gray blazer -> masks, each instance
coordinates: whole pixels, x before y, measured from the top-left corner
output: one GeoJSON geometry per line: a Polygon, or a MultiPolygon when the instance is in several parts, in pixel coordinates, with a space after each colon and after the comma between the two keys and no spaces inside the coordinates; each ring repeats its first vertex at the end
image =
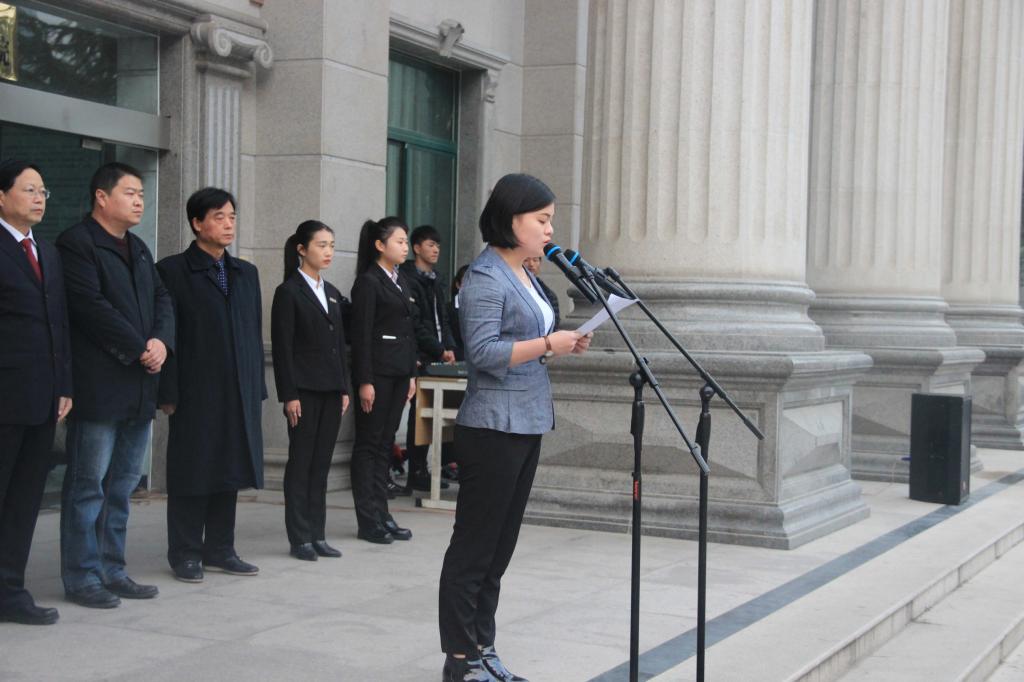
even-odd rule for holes
{"type": "MultiPolygon", "coordinates": [[[[543,325],[543,314],[529,292],[497,252],[492,247],[485,247],[466,272],[459,294],[460,323],[468,369],[468,386],[456,420],[459,425],[520,434],[542,434],[554,428],[554,415],[550,384],[546,365],[534,360],[510,367],[513,342],[537,338],[550,332],[543,325]]],[[[533,275],[528,273],[542,300],[548,300],[533,275]]]]}

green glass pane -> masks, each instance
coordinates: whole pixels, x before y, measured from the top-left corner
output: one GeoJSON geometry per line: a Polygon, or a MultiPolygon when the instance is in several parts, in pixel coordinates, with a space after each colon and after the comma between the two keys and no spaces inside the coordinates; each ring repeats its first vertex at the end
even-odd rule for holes
{"type": "Polygon", "coordinates": [[[405,217],[410,227],[426,224],[432,225],[442,234],[442,246],[438,269],[450,281],[452,271],[451,253],[454,242],[454,221],[455,159],[453,155],[413,147],[408,148],[408,177],[409,189],[405,217]]]}
{"type": "Polygon", "coordinates": [[[158,40],[156,36],[35,2],[12,3],[15,31],[13,77],[5,79],[17,85],[115,106],[151,113],[158,113],[158,40]]]}
{"type": "Polygon", "coordinates": [[[386,215],[399,215],[402,210],[401,200],[402,192],[402,156],[403,144],[389,139],[387,147],[386,186],[386,215]]]}
{"type": "Polygon", "coordinates": [[[0,158],[17,158],[39,166],[46,187],[53,193],[47,203],[44,219],[33,228],[33,233],[42,239],[54,241],[59,233],[81,220],[91,207],[88,189],[91,177],[96,168],[109,161],[122,161],[142,172],[146,206],[142,222],[131,230],[156,254],[157,196],[157,174],[158,154],[154,151],[101,143],[71,134],[8,124],[0,124],[0,158]]]}
{"type": "Polygon", "coordinates": [[[389,65],[389,107],[388,120],[389,126],[447,142],[454,142],[456,131],[456,105],[458,73],[393,52],[389,65]]]}

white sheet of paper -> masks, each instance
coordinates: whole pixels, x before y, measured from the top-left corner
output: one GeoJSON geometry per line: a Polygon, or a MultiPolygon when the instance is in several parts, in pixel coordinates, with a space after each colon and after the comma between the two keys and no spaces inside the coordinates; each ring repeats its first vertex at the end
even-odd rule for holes
{"type": "MultiPolygon", "coordinates": [[[[609,319],[609,315],[603,306],[594,316],[579,327],[576,331],[584,335],[594,330],[609,319]]],[[[610,293],[608,300],[609,306],[616,314],[623,309],[635,303],[635,299],[622,298],[610,293]]]]}

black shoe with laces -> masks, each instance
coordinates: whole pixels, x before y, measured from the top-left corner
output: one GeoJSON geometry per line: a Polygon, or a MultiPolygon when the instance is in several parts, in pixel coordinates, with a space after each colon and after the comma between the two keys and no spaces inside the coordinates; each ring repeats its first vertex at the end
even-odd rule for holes
{"type": "Polygon", "coordinates": [[[259,572],[259,568],[240,559],[236,554],[219,560],[204,560],[203,565],[208,570],[213,570],[239,576],[256,576],[259,572]]]}
{"type": "Polygon", "coordinates": [[[442,673],[442,682],[497,682],[495,677],[488,672],[480,659],[457,658],[449,654],[446,658],[442,673]]]}
{"type": "Polygon", "coordinates": [[[501,682],[529,682],[526,679],[513,673],[506,668],[498,656],[493,645],[484,647],[480,650],[483,665],[492,676],[501,682]]]}

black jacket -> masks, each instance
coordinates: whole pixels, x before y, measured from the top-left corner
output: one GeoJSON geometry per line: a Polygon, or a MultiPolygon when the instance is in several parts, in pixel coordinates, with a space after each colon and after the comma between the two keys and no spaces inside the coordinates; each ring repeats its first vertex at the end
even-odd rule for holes
{"type": "Polygon", "coordinates": [[[439,273],[434,279],[416,268],[414,261],[406,261],[399,268],[411,285],[417,304],[420,327],[417,333],[418,359],[423,364],[439,361],[444,351],[454,350],[456,345],[453,334],[447,305],[448,287],[439,273]],[[440,327],[442,338],[438,338],[438,323],[440,327]]]}
{"type": "Polygon", "coordinates": [[[416,375],[418,313],[413,286],[403,274],[399,274],[400,291],[377,263],[372,263],[355,281],[351,290],[352,306],[352,371],[355,389],[364,384],[373,384],[374,376],[411,377],[416,375]]]}
{"type": "Polygon", "coordinates": [[[156,338],[164,343],[170,356],[174,352],[175,336],[172,301],[158,274],[150,251],[142,240],[129,232],[127,236],[132,266],[124,261],[114,239],[89,215],[82,222],[64,231],[55,242],[62,258],[69,312],[73,378],[75,388],[73,417],[88,420],[146,419],[154,416],[159,375],[149,375],[139,361],[149,339],[156,338]]]}
{"type": "Polygon", "coordinates": [[[43,283],[39,282],[21,245],[4,229],[0,229],[0,423],[10,425],[40,425],[56,417],[56,398],[72,395],[72,382],[70,345],[64,281],[59,253],[51,244],[41,240],[37,241],[38,258],[43,274],[43,283]]]}
{"type": "Polygon", "coordinates": [[[160,384],[159,403],[177,406],[170,422],[167,450],[167,493],[178,495],[200,495],[263,486],[262,401],[267,397],[262,329],[261,290],[256,266],[224,254],[229,293],[226,297],[217,285],[214,259],[193,242],[184,252],[162,259],[157,266],[174,300],[178,343],[175,356],[165,365],[160,384]]]}
{"type": "Polygon", "coordinates": [[[274,373],[278,399],[281,403],[298,399],[298,390],[323,391],[336,391],[351,395],[345,358],[345,335],[343,330],[342,309],[344,298],[334,286],[322,280],[329,310],[324,310],[316,296],[300,273],[294,272],[275,291],[272,307],[271,332],[274,373]]]}

